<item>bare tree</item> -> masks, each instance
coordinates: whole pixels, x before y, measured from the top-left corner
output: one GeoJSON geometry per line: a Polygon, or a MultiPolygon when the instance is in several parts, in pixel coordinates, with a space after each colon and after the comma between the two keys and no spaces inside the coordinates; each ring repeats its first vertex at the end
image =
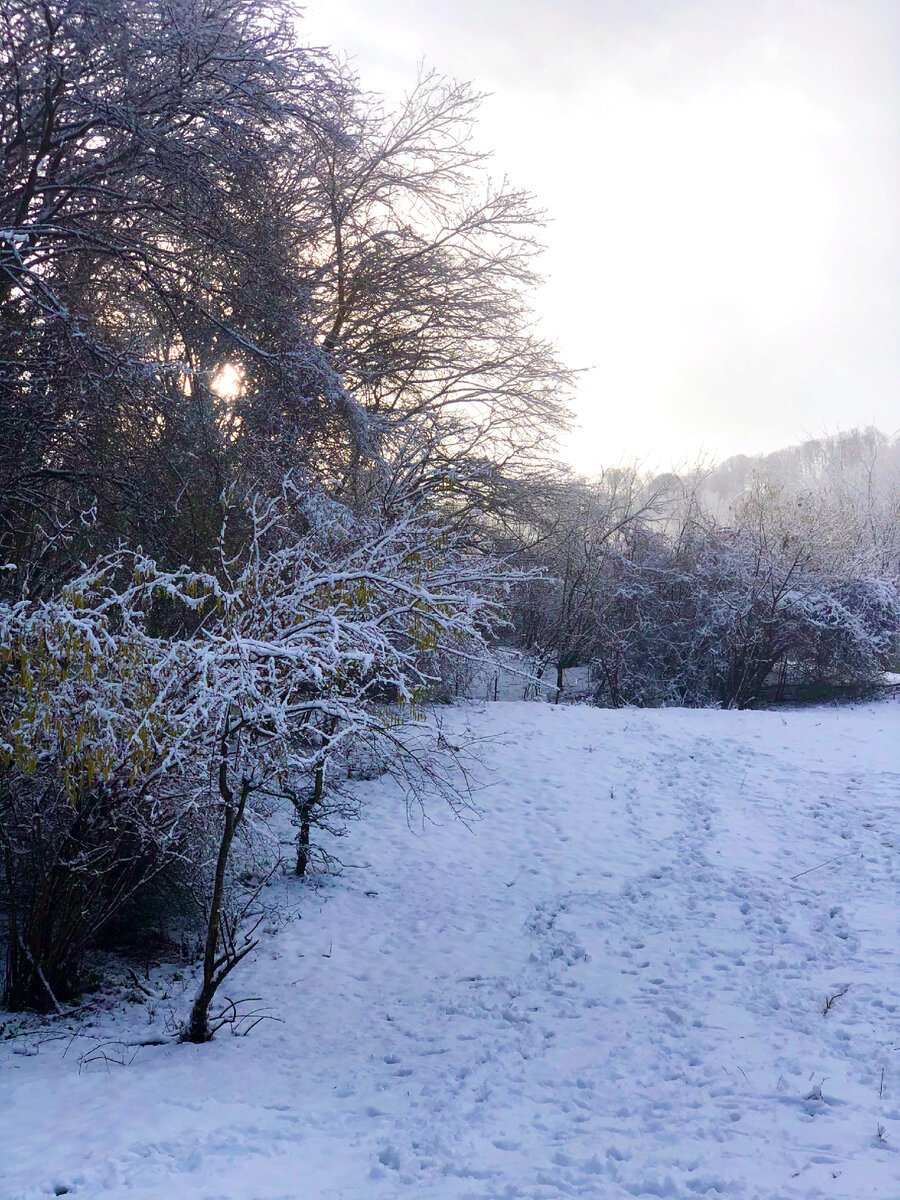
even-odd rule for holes
{"type": "Polygon", "coordinates": [[[618,551],[633,526],[658,523],[667,511],[668,491],[664,485],[645,484],[635,469],[610,469],[597,480],[561,479],[542,489],[540,505],[532,504],[533,516],[519,531],[522,561],[545,568],[547,578],[528,584],[515,610],[518,637],[533,659],[537,671],[541,677],[548,666],[554,670],[556,699],[562,695],[565,669],[591,662],[597,646],[605,608],[609,602],[610,556],[618,551]]]}
{"type": "MultiPolygon", "coordinates": [[[[473,129],[480,97],[468,86],[428,72],[394,111],[363,97],[342,114],[345,139],[320,138],[316,169],[327,216],[315,302],[315,324],[347,386],[369,415],[389,472],[398,461],[407,465],[405,486],[454,478],[460,496],[469,485],[483,497],[504,464],[507,471],[544,457],[566,418],[564,403],[572,377],[560,364],[552,346],[535,334],[530,306],[542,216],[527,193],[489,183],[484,155],[473,146],[473,129]],[[408,471],[410,440],[415,443],[414,470],[408,471]]],[[[359,463],[352,463],[347,486],[360,488],[359,463]]]]}

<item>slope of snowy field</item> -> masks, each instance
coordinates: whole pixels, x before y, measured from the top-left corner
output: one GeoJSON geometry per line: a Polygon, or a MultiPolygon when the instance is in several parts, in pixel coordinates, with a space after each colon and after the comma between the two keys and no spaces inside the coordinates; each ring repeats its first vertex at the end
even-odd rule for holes
{"type": "Polygon", "coordinates": [[[386,780],[367,784],[368,812],[340,847],[349,869],[321,887],[282,885],[303,916],[269,935],[228,984],[231,996],[257,996],[285,1023],[263,1022],[246,1038],[221,1037],[209,1045],[126,1046],[159,1028],[167,1005],[125,1004],[71,1038],[55,1027],[0,1043],[0,1198],[30,1200],[64,1194],[86,1200],[527,1200],[726,1197],[730,1200],[898,1200],[900,1192],[900,704],[791,712],[621,711],[502,702],[450,712],[447,725],[469,723],[485,736],[479,818],[467,826],[435,806],[427,823],[409,826],[397,792],[386,780]]]}

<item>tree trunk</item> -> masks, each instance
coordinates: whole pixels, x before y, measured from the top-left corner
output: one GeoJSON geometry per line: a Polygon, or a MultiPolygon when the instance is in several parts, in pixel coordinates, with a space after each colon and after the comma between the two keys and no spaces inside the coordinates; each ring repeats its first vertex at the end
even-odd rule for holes
{"type": "Polygon", "coordinates": [[[304,877],[308,865],[310,837],[310,823],[311,803],[306,803],[301,808],[301,822],[298,836],[297,853],[295,871],[296,877],[304,877]]]}
{"type": "Polygon", "coordinates": [[[219,790],[225,806],[224,824],[218,854],[206,936],[202,985],[192,1007],[186,1040],[195,1043],[210,1041],[212,1034],[209,1027],[209,1007],[220,984],[246,951],[235,952],[233,947],[226,946],[222,954],[218,954],[221,914],[228,860],[236,831],[242,818],[249,790],[249,782],[242,781],[240,799],[236,802],[227,779],[227,762],[225,757],[228,734],[227,729],[223,739],[223,749],[219,772],[219,790]]]}
{"type": "Polygon", "coordinates": [[[4,982],[3,1005],[11,1011],[18,1011],[22,990],[22,950],[17,915],[15,882],[13,872],[13,861],[10,845],[4,836],[3,843],[5,868],[8,898],[8,917],[6,969],[4,982]]]}
{"type": "Polygon", "coordinates": [[[297,857],[295,871],[296,876],[303,877],[308,866],[309,856],[311,821],[314,812],[321,800],[324,789],[324,763],[319,763],[315,771],[315,778],[313,794],[309,800],[300,806],[300,828],[298,839],[297,857]]]}

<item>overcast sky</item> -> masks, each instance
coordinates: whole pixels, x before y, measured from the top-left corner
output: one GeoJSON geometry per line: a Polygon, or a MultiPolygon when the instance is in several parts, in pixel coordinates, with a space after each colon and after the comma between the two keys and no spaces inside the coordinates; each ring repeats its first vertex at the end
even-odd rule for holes
{"type": "Polygon", "coordinates": [[[825,432],[874,422],[890,434],[900,428],[898,392],[900,293],[900,142],[900,0],[445,0],[308,0],[306,37],[352,55],[364,86],[398,96],[414,81],[419,60],[492,94],[484,103],[478,141],[494,152],[493,171],[533,191],[551,218],[543,267],[547,282],[535,300],[543,331],[556,341],[570,366],[592,368],[581,378],[576,405],[579,427],[565,454],[581,471],[633,457],[658,465],[768,450],[825,432]]]}

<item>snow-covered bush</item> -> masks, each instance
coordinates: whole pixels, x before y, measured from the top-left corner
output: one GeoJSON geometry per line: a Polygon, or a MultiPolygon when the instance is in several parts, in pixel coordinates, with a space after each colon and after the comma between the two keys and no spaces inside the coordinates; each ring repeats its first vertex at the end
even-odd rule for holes
{"type": "Polygon", "coordinates": [[[895,585],[886,579],[860,577],[846,569],[825,571],[821,560],[803,539],[789,532],[779,494],[760,485],[749,498],[739,525],[724,527],[711,518],[687,487],[680,497],[669,479],[642,490],[632,477],[625,488],[617,474],[612,485],[578,488],[554,499],[541,522],[533,522],[535,550],[528,560],[545,568],[546,580],[527,584],[515,597],[514,620],[518,644],[532,655],[538,672],[555,665],[559,695],[564,667],[592,663],[595,699],[600,704],[677,705],[739,707],[796,694],[838,694],[872,685],[895,660],[900,632],[900,606],[895,585]]]}
{"type": "Polygon", "coordinates": [[[745,532],[712,528],[694,532],[674,547],[660,535],[633,538],[629,554],[609,555],[608,600],[596,629],[594,657],[598,701],[602,703],[706,705],[741,708],[768,697],[781,698],[792,685],[853,689],[876,681],[894,653],[900,633],[900,611],[894,586],[886,581],[825,579],[810,570],[791,547],[780,553],[759,545],[745,532]]]}
{"type": "MultiPolygon", "coordinates": [[[[224,822],[211,904],[221,905],[230,848],[254,797],[291,802],[299,827],[298,864],[306,864],[311,828],[330,814],[326,794],[331,773],[365,752],[402,776],[413,794],[444,778],[420,706],[435,678],[427,666],[441,659],[482,657],[499,609],[492,595],[516,573],[467,550],[460,539],[420,512],[392,521],[353,514],[332,500],[286,481],[281,497],[225,506],[216,572],[168,571],[140,553],[122,550],[100,559],[51,600],[21,600],[0,607],[4,667],[0,699],[1,825],[11,917],[7,1001],[15,1006],[56,1004],[75,987],[81,953],[126,899],[203,830],[224,822]]],[[[213,930],[207,984],[217,974],[221,948],[213,930]]]]}
{"type": "MultiPolygon", "coordinates": [[[[181,649],[149,634],[147,620],[153,594],[153,573],[138,555],[99,562],[47,602],[20,601],[0,606],[0,831],[9,904],[9,932],[5,995],[9,1007],[54,1005],[73,991],[83,950],[113,913],[153,874],[185,850],[186,827],[193,822],[192,793],[195,787],[177,747],[185,731],[186,674],[181,649]]],[[[179,594],[188,613],[198,605],[187,578],[173,577],[160,584],[179,594]]]]}

